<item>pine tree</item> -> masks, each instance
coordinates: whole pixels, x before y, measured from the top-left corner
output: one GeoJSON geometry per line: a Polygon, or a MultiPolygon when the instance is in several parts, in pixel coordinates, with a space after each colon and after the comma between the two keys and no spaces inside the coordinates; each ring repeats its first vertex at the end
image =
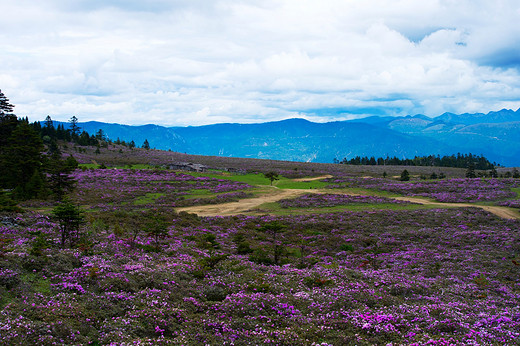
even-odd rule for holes
{"type": "Polygon", "coordinates": [[[402,181],[408,181],[410,180],[410,176],[408,171],[406,169],[402,171],[400,179],[402,181]]]}
{"type": "Polygon", "coordinates": [[[47,165],[47,171],[49,174],[48,178],[49,186],[54,195],[58,201],[62,200],[66,192],[69,192],[73,189],[76,182],[71,175],[72,171],[78,167],[78,163],[71,155],[65,160],[61,160],[61,153],[57,150],[49,159],[47,165]]]}
{"type": "Polygon", "coordinates": [[[17,189],[19,198],[24,198],[26,185],[33,176],[35,172],[41,167],[43,159],[42,155],[43,147],[43,143],[38,134],[25,122],[20,122],[9,138],[7,147],[3,151],[2,164],[5,164],[1,183],[5,187],[17,189]]]}
{"type": "Polygon", "coordinates": [[[54,208],[52,212],[53,215],[58,222],[60,226],[61,240],[61,246],[64,247],[67,240],[68,240],[71,246],[74,245],[75,238],[78,238],[78,235],[80,226],[84,221],[83,213],[79,207],[73,204],[69,201],[64,201],[66,202],[61,203],[54,208]]]}
{"type": "Polygon", "coordinates": [[[47,190],[45,181],[42,175],[39,170],[36,170],[33,175],[27,183],[24,190],[24,195],[22,199],[42,198],[43,199],[47,197],[47,190]]]}
{"type": "Polygon", "coordinates": [[[49,136],[51,139],[55,139],[57,136],[56,130],[54,126],[53,121],[50,116],[51,115],[48,115],[45,120],[44,125],[41,132],[43,136],[49,136]]]}
{"type": "Polygon", "coordinates": [[[471,161],[468,165],[466,173],[466,178],[471,178],[469,179],[476,178],[475,167],[475,166],[471,161]]]}
{"type": "Polygon", "coordinates": [[[10,102],[0,89],[0,154],[3,147],[7,145],[9,137],[10,137],[12,132],[17,126],[19,121],[16,115],[12,114],[14,106],[10,102]]]}
{"type": "Polygon", "coordinates": [[[11,114],[13,111],[14,107],[15,106],[9,103],[9,99],[5,96],[1,90],[0,91],[0,116],[2,116],[5,114],[11,114]]]}
{"type": "Polygon", "coordinates": [[[147,139],[146,138],[142,146],[143,149],[148,149],[146,150],[150,149],[150,145],[147,139]]]}
{"type": "Polygon", "coordinates": [[[76,116],[72,116],[70,120],[69,119],[70,126],[70,130],[72,138],[72,139],[76,139],[79,135],[80,133],[80,129],[78,125],[78,120],[76,116]]]}

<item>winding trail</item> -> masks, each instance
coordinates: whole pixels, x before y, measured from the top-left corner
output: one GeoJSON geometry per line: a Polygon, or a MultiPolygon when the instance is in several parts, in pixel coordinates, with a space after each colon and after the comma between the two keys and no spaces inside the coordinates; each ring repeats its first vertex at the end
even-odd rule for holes
{"type": "Polygon", "coordinates": [[[442,207],[470,207],[479,208],[496,215],[502,218],[509,219],[520,219],[520,213],[511,208],[498,206],[494,206],[480,205],[468,203],[447,203],[437,202],[420,198],[412,197],[392,197],[397,200],[412,202],[425,205],[430,205],[442,207]]]}
{"type": "MultiPolygon", "coordinates": [[[[264,214],[266,213],[256,208],[265,203],[272,203],[284,199],[297,197],[308,193],[323,194],[332,194],[359,195],[342,191],[335,191],[327,189],[282,189],[272,186],[265,186],[273,189],[265,194],[252,198],[242,199],[236,202],[232,202],[220,204],[204,205],[176,208],[177,213],[183,211],[190,213],[194,213],[200,216],[231,216],[245,213],[258,214],[264,214]]],[[[520,219],[520,213],[512,208],[497,206],[480,205],[468,203],[447,203],[437,202],[422,198],[414,197],[391,197],[397,200],[406,201],[419,204],[437,206],[441,208],[452,207],[468,207],[479,208],[505,219],[520,219]]],[[[324,176],[310,178],[294,179],[294,181],[303,181],[320,180],[332,177],[328,175],[324,176]]]]}
{"type": "Polygon", "coordinates": [[[300,182],[305,182],[312,181],[321,180],[334,177],[331,175],[325,175],[321,176],[308,178],[304,178],[292,179],[293,181],[300,182]]]}
{"type": "Polygon", "coordinates": [[[310,192],[317,193],[319,192],[317,190],[297,189],[278,189],[273,187],[273,190],[267,194],[252,198],[242,199],[236,202],[232,202],[220,204],[208,205],[200,205],[188,207],[176,208],[177,212],[183,211],[196,214],[200,216],[227,216],[236,215],[248,212],[259,212],[254,210],[256,208],[262,204],[267,203],[276,202],[283,199],[290,198],[294,198],[310,192]]]}

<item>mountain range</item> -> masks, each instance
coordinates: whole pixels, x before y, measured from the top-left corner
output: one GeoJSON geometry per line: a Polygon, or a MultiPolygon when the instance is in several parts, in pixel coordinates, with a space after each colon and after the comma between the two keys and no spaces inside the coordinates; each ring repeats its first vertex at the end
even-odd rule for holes
{"type": "Polygon", "coordinates": [[[490,161],[506,166],[520,166],[520,108],[516,111],[504,109],[496,112],[468,114],[445,113],[433,118],[420,114],[412,116],[394,117],[384,117],[374,116],[361,119],[323,123],[316,123],[301,119],[290,119],[281,121],[252,124],[235,124],[231,123],[189,127],[166,127],[155,125],[135,126],[97,122],[85,122],[78,125],[92,135],[100,129],[112,140],[120,139],[128,142],[132,140],[140,147],[146,138],[152,148],[168,150],[199,155],[256,158],[293,161],[330,163],[335,159],[352,158],[356,156],[362,156],[410,158],[426,155],[449,155],[459,153],[471,153],[486,156],[490,161]]]}

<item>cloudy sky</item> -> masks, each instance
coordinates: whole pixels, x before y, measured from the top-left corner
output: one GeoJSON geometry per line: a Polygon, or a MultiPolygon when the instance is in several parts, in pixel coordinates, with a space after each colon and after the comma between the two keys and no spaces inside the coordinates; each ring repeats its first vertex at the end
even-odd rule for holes
{"type": "Polygon", "coordinates": [[[300,117],[315,121],[343,120],[369,115],[403,115],[420,113],[433,116],[446,112],[485,112],[507,108],[517,110],[520,106],[520,1],[514,0],[130,0],[0,0],[0,88],[16,107],[16,114],[42,121],[48,114],[55,120],[67,120],[74,114],[82,121],[94,120],[129,124],[196,125],[226,122],[249,123],[300,117]]]}

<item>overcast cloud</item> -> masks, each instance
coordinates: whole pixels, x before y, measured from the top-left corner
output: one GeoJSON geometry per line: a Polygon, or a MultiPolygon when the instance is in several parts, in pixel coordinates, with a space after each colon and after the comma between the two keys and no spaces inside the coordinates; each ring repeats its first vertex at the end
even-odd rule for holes
{"type": "Polygon", "coordinates": [[[520,108],[520,3],[516,0],[323,0],[218,0],[212,1],[196,0],[176,1],[158,0],[0,0],[0,88],[16,107],[16,114],[40,121],[49,115],[56,120],[67,120],[74,114],[82,121],[94,120],[129,124],[196,125],[224,122],[257,122],[301,117],[316,121],[342,120],[368,115],[403,115],[420,113],[435,117],[446,111],[458,113],[520,108]]]}

